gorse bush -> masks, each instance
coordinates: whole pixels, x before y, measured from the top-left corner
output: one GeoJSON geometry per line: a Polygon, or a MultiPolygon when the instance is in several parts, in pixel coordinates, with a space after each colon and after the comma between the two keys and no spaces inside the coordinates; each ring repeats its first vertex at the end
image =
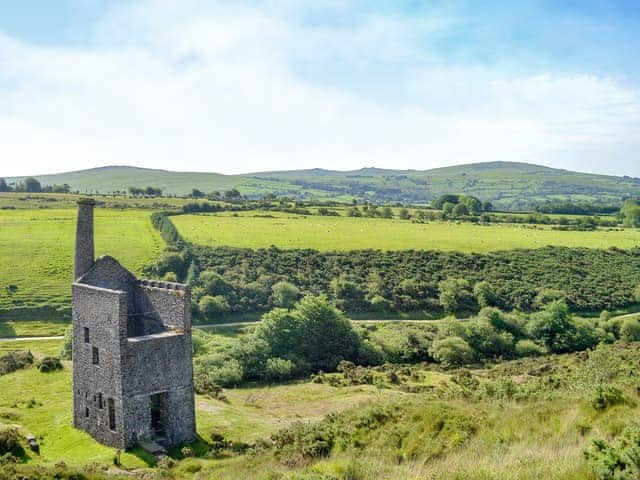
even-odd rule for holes
{"type": "Polygon", "coordinates": [[[21,445],[20,440],[20,436],[17,430],[13,428],[0,427],[0,456],[8,454],[14,457],[21,457],[24,453],[23,447],[21,445]]]}
{"type": "Polygon", "coordinates": [[[60,370],[64,367],[63,366],[59,358],[55,357],[48,356],[41,359],[38,363],[37,367],[39,371],[45,373],[60,370]]]}
{"type": "Polygon", "coordinates": [[[640,427],[633,425],[625,429],[620,438],[613,442],[609,442],[601,439],[595,439],[591,448],[585,452],[585,456],[599,480],[637,480],[640,476],[640,427]]]}
{"type": "Polygon", "coordinates": [[[601,384],[601,385],[596,386],[590,398],[590,405],[596,410],[604,410],[614,405],[619,404],[624,402],[624,398],[622,390],[612,385],[601,384]]]}
{"type": "Polygon", "coordinates": [[[551,301],[564,299],[571,310],[599,310],[626,307],[640,300],[633,292],[640,283],[640,248],[627,251],[618,249],[598,250],[581,248],[549,247],[538,249],[501,251],[484,254],[411,250],[403,251],[364,250],[345,252],[320,252],[312,250],[251,249],[192,245],[191,251],[202,271],[214,272],[223,278],[225,290],[207,294],[225,296],[233,312],[263,311],[275,307],[272,287],[283,280],[292,284],[304,295],[327,294],[348,310],[380,310],[379,299],[372,305],[372,298],[379,296],[387,301],[390,309],[397,311],[474,309],[478,307],[493,306],[503,309],[529,311],[543,306],[551,301]]]}
{"type": "Polygon", "coordinates": [[[34,357],[30,351],[13,351],[1,356],[0,359],[0,375],[4,375],[29,366],[33,365],[34,357]]]}

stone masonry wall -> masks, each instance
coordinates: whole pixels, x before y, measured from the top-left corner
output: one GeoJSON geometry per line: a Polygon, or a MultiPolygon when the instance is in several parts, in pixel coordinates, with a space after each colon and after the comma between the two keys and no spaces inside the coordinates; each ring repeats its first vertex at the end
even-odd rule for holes
{"type": "Polygon", "coordinates": [[[74,426],[88,432],[100,442],[117,447],[124,447],[124,425],[122,412],[122,376],[120,356],[121,346],[126,339],[126,327],[127,297],[125,292],[113,291],[87,285],[73,284],[73,384],[74,426]],[[107,402],[109,398],[113,398],[116,414],[116,426],[113,430],[109,428],[107,402]],[[99,364],[93,362],[93,347],[98,348],[99,364]],[[89,342],[85,342],[85,327],[89,329],[89,342]]]}

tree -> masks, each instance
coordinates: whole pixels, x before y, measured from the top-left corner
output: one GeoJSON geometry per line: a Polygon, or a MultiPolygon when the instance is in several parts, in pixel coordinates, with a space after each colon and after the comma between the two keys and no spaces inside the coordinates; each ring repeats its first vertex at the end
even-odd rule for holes
{"type": "Polygon", "coordinates": [[[469,211],[468,206],[462,203],[458,203],[460,204],[455,205],[452,211],[452,214],[457,217],[469,215],[469,211]]]}
{"type": "Polygon", "coordinates": [[[298,303],[293,310],[275,309],[264,315],[255,332],[256,336],[266,341],[270,348],[272,356],[292,361],[300,367],[305,366],[308,371],[326,370],[333,371],[342,360],[354,360],[359,352],[360,340],[348,319],[328,301],[325,296],[307,296],[298,303]]]}
{"type": "Polygon", "coordinates": [[[342,308],[348,310],[357,310],[364,306],[363,302],[365,298],[365,293],[358,284],[343,275],[338,278],[334,278],[330,284],[332,292],[336,300],[337,305],[342,308]]]}
{"type": "Polygon", "coordinates": [[[465,205],[470,213],[475,215],[481,213],[482,209],[482,205],[481,201],[477,198],[473,196],[461,195],[459,199],[459,204],[465,205]]]}
{"type": "Polygon", "coordinates": [[[452,214],[453,211],[456,205],[456,204],[449,202],[445,202],[442,206],[442,208],[443,214],[448,215],[452,214]]]}
{"type": "Polygon", "coordinates": [[[636,318],[626,318],[622,323],[620,327],[620,338],[627,342],[632,342],[640,340],[640,321],[636,318]]]}
{"type": "Polygon", "coordinates": [[[7,184],[4,178],[0,178],[0,192],[7,192],[11,191],[11,187],[7,184]]]}
{"type": "Polygon", "coordinates": [[[586,348],[596,340],[587,338],[593,334],[587,325],[583,324],[579,325],[573,322],[567,306],[564,301],[553,301],[545,306],[543,310],[533,315],[527,326],[528,331],[532,338],[541,343],[550,351],[556,353],[563,353],[586,348]]]}
{"type": "Polygon", "coordinates": [[[32,177],[29,177],[24,180],[24,190],[27,192],[37,193],[42,191],[42,188],[40,182],[36,179],[32,177]]]}
{"type": "Polygon", "coordinates": [[[57,193],[68,193],[72,190],[71,189],[70,185],[65,183],[66,184],[59,185],[61,184],[54,184],[52,188],[52,192],[57,193]]]}
{"type": "Polygon", "coordinates": [[[153,197],[161,196],[162,194],[162,189],[156,187],[148,186],[144,189],[144,193],[146,196],[153,197]]]}
{"type": "Polygon", "coordinates": [[[393,212],[391,208],[392,207],[387,206],[383,207],[383,208],[381,212],[381,217],[384,218],[389,219],[393,218],[393,212]]]}
{"type": "Polygon", "coordinates": [[[627,199],[620,211],[625,226],[636,228],[636,227],[640,227],[640,205],[636,199],[627,199]]]}
{"type": "Polygon", "coordinates": [[[272,300],[275,306],[291,309],[294,305],[296,301],[300,298],[301,294],[300,290],[294,285],[285,281],[280,281],[272,286],[272,300]]]}
{"type": "Polygon", "coordinates": [[[493,204],[489,201],[485,201],[482,205],[482,210],[486,212],[490,212],[494,210],[494,208],[493,204]]]}
{"type": "Polygon", "coordinates": [[[204,197],[204,193],[200,190],[196,188],[193,188],[190,194],[190,197],[195,198],[202,198],[204,197]]]}
{"type": "Polygon", "coordinates": [[[432,202],[432,206],[437,209],[443,208],[446,203],[457,204],[459,201],[460,196],[452,194],[444,194],[439,197],[432,202]]]}
{"type": "Polygon", "coordinates": [[[399,213],[399,217],[404,220],[408,220],[410,217],[409,210],[405,208],[402,208],[399,213]]]}
{"type": "Polygon", "coordinates": [[[454,312],[465,308],[469,309],[473,308],[473,296],[469,282],[465,279],[461,278],[450,278],[439,283],[439,300],[440,304],[446,312],[454,312]]]}
{"type": "Polygon", "coordinates": [[[241,197],[241,193],[236,188],[232,188],[232,189],[225,191],[225,198],[229,200],[233,200],[238,199],[241,197]]]}
{"type": "Polygon", "coordinates": [[[640,284],[638,284],[635,288],[633,293],[634,299],[635,301],[640,303],[640,284]]]}
{"type": "Polygon", "coordinates": [[[212,320],[229,312],[230,307],[226,299],[220,295],[214,296],[206,295],[201,298],[199,305],[199,309],[203,316],[210,320],[212,320]]]}

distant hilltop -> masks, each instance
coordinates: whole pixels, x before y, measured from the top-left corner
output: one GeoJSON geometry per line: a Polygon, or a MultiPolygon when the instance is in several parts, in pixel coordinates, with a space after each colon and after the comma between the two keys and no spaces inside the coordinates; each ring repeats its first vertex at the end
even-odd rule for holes
{"type": "MultiPolygon", "coordinates": [[[[334,199],[340,201],[358,200],[379,203],[399,202],[403,203],[424,204],[445,193],[458,193],[476,196],[484,201],[490,201],[497,209],[524,210],[549,201],[593,202],[603,204],[620,204],[625,197],[640,197],[640,179],[581,173],[518,162],[489,162],[422,170],[395,170],[368,168],[350,171],[338,171],[318,169],[266,172],[231,175],[203,172],[180,172],[124,166],[109,166],[59,174],[34,176],[44,185],[69,185],[72,191],[83,193],[126,193],[130,187],[144,188],[150,186],[161,189],[165,195],[188,195],[194,188],[206,193],[236,189],[244,196],[255,199],[269,194],[297,199],[334,199]]],[[[24,176],[4,179],[10,184],[22,181],[24,176]]]]}

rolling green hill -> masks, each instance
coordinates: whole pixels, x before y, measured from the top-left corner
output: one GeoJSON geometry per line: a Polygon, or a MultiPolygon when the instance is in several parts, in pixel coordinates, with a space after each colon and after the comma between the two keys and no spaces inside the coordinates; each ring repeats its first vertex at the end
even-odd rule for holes
{"type": "MultiPolygon", "coordinates": [[[[129,186],[159,186],[166,194],[185,195],[194,187],[204,192],[219,191],[235,188],[248,197],[257,197],[269,193],[296,198],[334,199],[348,201],[354,198],[380,203],[390,202],[425,203],[444,193],[465,193],[493,202],[497,208],[512,210],[525,210],[543,202],[569,200],[619,204],[623,197],[640,196],[640,179],[581,173],[522,163],[506,162],[491,162],[424,170],[389,170],[368,168],[352,171],[335,171],[319,169],[227,175],[214,173],[180,172],[121,166],[112,166],[59,174],[37,176],[41,183],[48,185],[68,183],[75,190],[85,193],[102,193],[126,191],[129,186]]],[[[10,183],[22,180],[16,177],[7,179],[10,183]]]]}

